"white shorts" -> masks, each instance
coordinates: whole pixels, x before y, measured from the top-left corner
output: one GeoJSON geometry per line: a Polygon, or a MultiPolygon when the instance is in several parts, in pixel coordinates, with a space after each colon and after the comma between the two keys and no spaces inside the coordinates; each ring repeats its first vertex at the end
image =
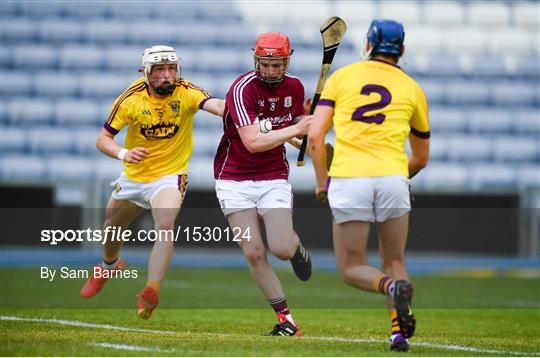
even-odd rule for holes
{"type": "Polygon", "coordinates": [[[328,193],[328,198],[334,219],[336,223],[341,223],[351,221],[383,222],[389,219],[401,217],[410,211],[410,202],[409,179],[404,176],[383,176],[379,177],[343,178],[331,178],[328,193]]]}
{"type": "Polygon", "coordinates": [[[123,171],[118,179],[111,183],[111,185],[114,189],[112,193],[112,198],[116,200],[127,200],[145,209],[150,209],[152,206],[152,202],[155,197],[162,189],[169,188],[174,188],[179,190],[183,200],[187,184],[187,175],[170,175],[164,176],[154,181],[147,183],[141,183],[131,180],[125,176],[123,171]]]}
{"type": "Polygon", "coordinates": [[[216,193],[222,210],[225,216],[232,213],[241,211],[252,208],[257,208],[258,214],[262,216],[272,209],[277,208],[286,208],[292,211],[292,204],[293,200],[292,187],[287,181],[283,179],[277,180],[266,180],[254,181],[248,180],[244,181],[224,180],[216,180],[216,193]]]}

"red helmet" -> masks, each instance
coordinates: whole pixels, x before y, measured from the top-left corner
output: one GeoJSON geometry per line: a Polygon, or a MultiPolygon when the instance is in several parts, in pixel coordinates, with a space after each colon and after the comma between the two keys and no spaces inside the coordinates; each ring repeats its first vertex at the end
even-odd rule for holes
{"type": "Polygon", "coordinates": [[[279,84],[283,79],[289,63],[289,59],[294,50],[291,47],[289,39],[286,35],[278,32],[271,32],[262,34],[257,37],[254,53],[255,69],[260,79],[267,84],[273,86],[279,84]],[[285,59],[285,66],[281,75],[276,78],[267,78],[261,75],[261,72],[259,66],[259,60],[263,58],[266,59],[285,59]]]}

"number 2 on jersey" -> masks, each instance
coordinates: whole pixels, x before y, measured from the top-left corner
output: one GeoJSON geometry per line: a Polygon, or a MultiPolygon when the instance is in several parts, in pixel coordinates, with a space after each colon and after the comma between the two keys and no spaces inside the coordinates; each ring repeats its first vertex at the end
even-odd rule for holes
{"type": "Polygon", "coordinates": [[[367,112],[385,108],[391,101],[392,97],[390,92],[385,87],[378,85],[372,84],[368,84],[363,87],[361,91],[361,95],[369,95],[372,93],[378,93],[382,98],[377,102],[368,104],[357,108],[353,113],[351,119],[371,124],[371,123],[380,124],[386,119],[386,115],[381,113],[374,115],[368,115],[370,116],[363,115],[367,112]]]}

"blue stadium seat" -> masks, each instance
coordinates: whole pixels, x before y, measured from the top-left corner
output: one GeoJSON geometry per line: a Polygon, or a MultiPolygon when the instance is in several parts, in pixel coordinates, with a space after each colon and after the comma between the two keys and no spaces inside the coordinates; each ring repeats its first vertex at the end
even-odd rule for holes
{"type": "Polygon", "coordinates": [[[100,129],[95,127],[90,127],[88,128],[79,129],[74,133],[75,141],[75,146],[76,152],[82,155],[98,155],[102,153],[96,148],[96,142],[100,129]]]}
{"type": "Polygon", "coordinates": [[[522,56],[517,61],[517,65],[515,75],[520,78],[531,79],[536,79],[540,78],[540,58],[537,56],[522,56]]]}
{"type": "Polygon", "coordinates": [[[118,178],[123,169],[122,163],[118,160],[111,158],[102,156],[95,158],[92,162],[93,171],[95,179],[108,180],[114,180],[118,178]]]}
{"type": "Polygon", "coordinates": [[[448,83],[446,87],[446,102],[450,104],[485,105],[489,103],[489,101],[491,90],[487,83],[476,81],[460,81],[453,81],[448,83]]]}
{"type": "Polygon", "coordinates": [[[509,72],[505,64],[503,59],[499,56],[478,56],[473,59],[472,66],[471,75],[475,77],[486,78],[498,78],[508,76],[509,72]]]}
{"type": "Polygon", "coordinates": [[[197,62],[194,64],[199,72],[213,72],[211,73],[234,72],[241,73],[242,70],[247,70],[242,66],[245,62],[242,54],[235,50],[223,48],[209,48],[209,49],[197,51],[197,62]]]}
{"type": "MultiPolygon", "coordinates": [[[[213,45],[217,43],[217,36],[219,32],[219,29],[213,26],[209,26],[204,23],[199,23],[191,24],[181,23],[174,26],[174,42],[183,47],[196,47],[213,45]]],[[[182,54],[180,54],[181,58],[182,54]]]]}
{"type": "Polygon", "coordinates": [[[69,21],[55,19],[57,20],[47,20],[39,23],[38,31],[40,40],[48,44],[53,43],[58,43],[63,44],[67,42],[72,42],[76,43],[81,41],[83,32],[82,23],[78,21],[68,20],[69,21]]]}
{"type": "Polygon", "coordinates": [[[509,24],[510,16],[510,10],[507,3],[503,2],[490,2],[486,1],[484,2],[471,2],[468,6],[468,21],[474,26],[483,27],[488,29],[491,28],[500,28],[509,24]]]}
{"type": "Polygon", "coordinates": [[[214,86],[211,91],[214,96],[221,98],[225,98],[225,96],[228,91],[232,85],[234,81],[239,75],[240,74],[228,74],[217,78],[216,84],[214,86]]]}
{"type": "Polygon", "coordinates": [[[132,6],[128,5],[124,2],[108,2],[109,10],[110,13],[113,18],[124,18],[130,21],[135,19],[138,21],[143,21],[150,18],[154,16],[155,10],[154,12],[155,2],[138,2],[132,6]]]}
{"type": "Polygon", "coordinates": [[[429,112],[430,130],[435,133],[441,133],[464,132],[466,131],[468,119],[465,111],[459,108],[443,106],[434,106],[436,105],[430,107],[429,112]]]}
{"type": "Polygon", "coordinates": [[[183,76],[186,80],[200,87],[206,91],[211,93],[212,95],[216,96],[217,84],[218,81],[216,77],[212,75],[207,72],[193,72],[190,74],[186,74],[186,76],[183,76]]]}
{"type": "Polygon", "coordinates": [[[22,18],[2,18],[1,25],[0,24],[1,31],[1,35],[2,43],[10,43],[14,44],[26,41],[35,41],[37,37],[38,30],[36,22],[34,21],[22,18]]]}
{"type": "Polygon", "coordinates": [[[193,189],[205,189],[214,187],[215,183],[213,169],[213,158],[209,157],[198,157],[197,160],[191,160],[189,164],[189,187],[193,189]]]}
{"type": "Polygon", "coordinates": [[[257,34],[252,26],[247,25],[243,24],[236,24],[234,25],[224,25],[218,28],[218,30],[215,35],[215,43],[221,46],[224,46],[229,48],[232,46],[236,46],[239,51],[248,51],[253,48],[255,43],[257,34]]]}
{"type": "MultiPolygon", "coordinates": [[[[195,131],[193,138],[194,150],[194,155],[204,156],[209,157],[214,157],[215,153],[221,138],[221,133],[212,131],[195,131]]],[[[219,120],[217,116],[215,120],[219,120]]]]}
{"type": "Polygon", "coordinates": [[[46,168],[46,164],[44,160],[38,156],[14,154],[0,157],[1,178],[6,181],[16,181],[19,183],[23,181],[37,181],[42,182],[45,178],[46,168]]]}
{"type": "Polygon", "coordinates": [[[12,127],[8,127],[2,126],[2,130],[0,132],[0,152],[4,155],[11,153],[20,153],[25,151],[28,145],[27,135],[27,131],[23,128],[12,127]]]}
{"type": "Polygon", "coordinates": [[[446,95],[446,90],[443,81],[429,80],[423,79],[419,79],[418,82],[424,91],[427,98],[428,102],[433,105],[435,104],[439,104],[443,103],[446,95]]]}
{"type": "Polygon", "coordinates": [[[55,119],[59,125],[64,126],[96,125],[99,120],[99,103],[89,100],[61,99],[56,103],[55,119]]]}
{"type": "Polygon", "coordinates": [[[61,96],[69,96],[67,97],[76,96],[79,92],[79,84],[80,80],[79,76],[61,72],[40,72],[35,76],[34,85],[37,94],[41,96],[50,96],[54,97],[61,96]]]}
{"type": "Polygon", "coordinates": [[[234,1],[221,1],[217,2],[199,2],[198,12],[200,17],[208,22],[218,21],[221,23],[242,23],[240,14],[236,9],[234,1]]]}
{"type": "Polygon", "coordinates": [[[463,72],[459,57],[448,54],[444,54],[430,57],[428,64],[428,74],[432,76],[444,76],[457,77],[462,76],[463,72]]]}
{"type": "Polygon", "coordinates": [[[70,1],[66,9],[68,17],[73,18],[89,19],[90,18],[104,18],[110,15],[110,10],[109,6],[110,2],[102,1],[70,1]]]}
{"type": "Polygon", "coordinates": [[[494,139],[494,156],[496,161],[523,162],[535,162],[540,154],[540,142],[536,139],[528,137],[510,136],[508,137],[498,137],[494,139]]]}
{"type": "Polygon", "coordinates": [[[534,187],[540,187],[540,165],[529,164],[518,167],[517,173],[518,183],[520,188],[526,188],[531,186],[534,187]]]}
{"type": "Polygon", "coordinates": [[[144,48],[137,46],[113,46],[104,50],[104,62],[106,70],[113,71],[122,70],[135,72],[142,67],[141,61],[144,48]]]}
{"type": "Polygon", "coordinates": [[[307,51],[308,50],[296,53],[292,55],[289,69],[290,67],[290,72],[294,75],[316,76],[320,72],[321,66],[321,58],[320,51],[315,51],[313,50],[307,51]]]}
{"type": "Polygon", "coordinates": [[[176,23],[188,22],[198,20],[198,12],[199,2],[172,2],[167,1],[163,2],[152,2],[156,17],[162,19],[166,21],[173,19],[176,23]]]}
{"type": "Polygon", "coordinates": [[[76,75],[62,72],[45,72],[36,75],[34,81],[35,89],[38,95],[55,97],[60,96],[66,96],[70,97],[78,94],[80,82],[80,75],[76,75]]]}
{"type": "Polygon", "coordinates": [[[521,82],[500,82],[494,85],[491,91],[492,95],[492,100],[494,104],[504,106],[532,106],[537,105],[540,88],[538,85],[529,84],[521,82]]]}
{"type": "Polygon", "coordinates": [[[92,177],[92,165],[85,157],[75,156],[62,155],[58,156],[53,156],[46,159],[47,165],[47,175],[50,180],[87,180],[92,177]]]}
{"type": "Polygon", "coordinates": [[[168,44],[176,40],[177,34],[174,25],[167,23],[161,23],[157,27],[155,21],[150,21],[148,22],[141,22],[136,24],[136,26],[131,27],[128,37],[131,42],[145,46],[149,46],[155,44],[168,44]]]}
{"type": "Polygon", "coordinates": [[[60,49],[59,54],[59,60],[61,68],[65,70],[78,69],[100,70],[103,66],[103,52],[102,48],[96,46],[92,46],[70,45],[71,46],[66,46],[60,49]]]}
{"type": "Polygon", "coordinates": [[[429,154],[430,160],[439,161],[446,160],[448,152],[447,141],[445,137],[441,136],[434,136],[430,139],[430,143],[429,154]]]}
{"type": "MultiPolygon", "coordinates": [[[[333,69],[338,69],[342,67],[353,63],[358,62],[361,60],[360,54],[352,50],[340,49],[341,50],[336,53],[332,66],[333,69]]],[[[294,60],[294,55],[292,58],[293,62],[294,60]]]]}
{"type": "Polygon", "coordinates": [[[486,161],[490,159],[492,154],[492,142],[486,138],[478,136],[457,136],[457,137],[448,137],[448,156],[450,160],[457,161],[486,161]]]}
{"type": "Polygon", "coordinates": [[[23,125],[33,124],[34,125],[40,125],[48,124],[52,122],[54,110],[51,102],[47,100],[28,97],[26,98],[20,98],[10,101],[8,105],[9,117],[11,122],[23,125]]]}
{"type": "Polygon", "coordinates": [[[412,182],[413,187],[417,186],[432,190],[462,190],[468,186],[468,171],[465,166],[455,163],[440,163],[434,162],[427,166],[418,176],[418,178],[415,177],[412,182]]]}
{"type": "Polygon", "coordinates": [[[467,116],[467,121],[471,132],[480,133],[507,133],[511,132],[514,119],[513,112],[500,109],[492,109],[484,107],[470,109],[467,116]]]}
{"type": "Polygon", "coordinates": [[[135,72],[132,74],[124,76],[110,73],[88,74],[82,76],[80,80],[81,89],[81,93],[83,96],[98,97],[102,97],[111,96],[115,98],[121,94],[129,85],[139,77],[139,73],[135,72]]]}
{"type": "Polygon", "coordinates": [[[12,18],[17,16],[20,15],[20,2],[16,1],[4,1],[0,2],[0,11],[3,17],[8,18],[12,18]]]}
{"type": "Polygon", "coordinates": [[[67,153],[71,152],[74,146],[74,138],[71,130],[69,130],[58,128],[34,128],[29,130],[29,138],[30,150],[35,153],[42,155],[46,153],[67,153]]]}
{"type": "Polygon", "coordinates": [[[514,23],[518,26],[524,29],[529,29],[537,32],[540,24],[540,20],[538,14],[540,10],[540,4],[536,1],[520,1],[512,4],[513,16],[514,23]]]}
{"type": "Polygon", "coordinates": [[[469,179],[471,188],[476,189],[511,189],[517,187],[517,175],[515,169],[504,164],[489,164],[481,163],[470,167],[469,172],[469,179]]]}
{"type": "Polygon", "coordinates": [[[22,45],[14,47],[13,52],[15,66],[22,69],[37,68],[51,68],[57,66],[57,50],[47,45],[22,45]]]}
{"type": "Polygon", "coordinates": [[[421,6],[418,1],[410,1],[388,2],[384,2],[380,3],[379,14],[380,18],[388,18],[395,19],[410,25],[419,22],[421,18],[421,6]]]}
{"type": "Polygon", "coordinates": [[[26,16],[35,18],[40,20],[47,17],[59,17],[65,15],[68,2],[69,1],[61,0],[59,1],[50,1],[45,2],[27,1],[22,1],[20,5],[22,13],[26,16]]]}
{"type": "Polygon", "coordinates": [[[514,127],[515,132],[522,134],[527,134],[531,135],[536,136],[540,135],[540,108],[533,108],[517,110],[514,113],[515,120],[513,121],[514,127]]]}
{"type": "Polygon", "coordinates": [[[22,72],[6,72],[2,71],[0,74],[0,93],[4,96],[27,96],[31,95],[32,89],[32,77],[28,73],[22,72]]]}
{"type": "Polygon", "coordinates": [[[103,45],[103,44],[118,43],[123,43],[127,42],[128,36],[131,30],[128,22],[120,21],[111,21],[96,20],[85,23],[83,30],[83,36],[88,42],[103,45]]]}
{"type": "Polygon", "coordinates": [[[14,63],[13,52],[13,47],[11,46],[6,46],[2,44],[0,44],[0,64],[2,68],[2,70],[12,67],[14,63]]]}
{"type": "Polygon", "coordinates": [[[481,55],[486,52],[486,44],[487,40],[485,32],[477,28],[472,28],[469,26],[462,26],[464,27],[459,27],[447,29],[442,32],[443,51],[456,54],[481,55]]]}
{"type": "Polygon", "coordinates": [[[463,24],[465,20],[465,13],[463,4],[461,2],[447,1],[439,1],[435,2],[426,2],[424,9],[424,20],[433,27],[448,26],[459,26],[463,24]]]}

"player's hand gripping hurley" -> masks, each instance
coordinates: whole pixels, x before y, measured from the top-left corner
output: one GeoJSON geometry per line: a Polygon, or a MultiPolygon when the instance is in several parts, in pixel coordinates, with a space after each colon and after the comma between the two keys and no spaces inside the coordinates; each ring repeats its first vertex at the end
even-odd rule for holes
{"type": "MultiPolygon", "coordinates": [[[[309,115],[313,113],[318,102],[327,79],[329,70],[335,54],[340,43],[347,29],[345,22],[340,17],[331,17],[321,26],[320,30],[323,42],[323,58],[322,65],[314,97],[311,106],[309,115]]],[[[307,135],[304,135],[297,161],[297,166],[304,166],[305,163],[304,158],[307,146],[307,135]]]]}

